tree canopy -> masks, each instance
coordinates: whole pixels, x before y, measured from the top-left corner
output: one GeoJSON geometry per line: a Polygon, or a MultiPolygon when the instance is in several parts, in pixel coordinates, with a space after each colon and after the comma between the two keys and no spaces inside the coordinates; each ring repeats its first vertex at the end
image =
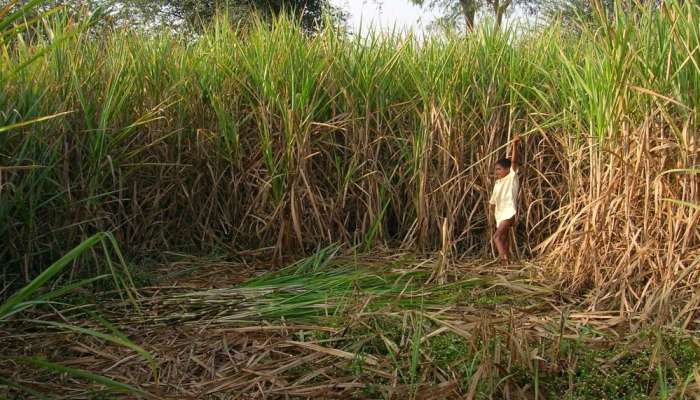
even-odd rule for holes
{"type": "Polygon", "coordinates": [[[567,25],[572,26],[576,23],[595,20],[599,11],[611,16],[617,7],[622,11],[629,12],[635,10],[637,5],[659,6],[660,0],[410,0],[415,4],[430,8],[443,10],[443,14],[438,21],[438,24],[448,26],[459,26],[464,24],[468,32],[473,29],[477,13],[481,11],[487,12],[494,17],[496,26],[501,26],[504,17],[516,7],[520,7],[526,14],[535,15],[548,20],[555,19],[560,19],[567,25]]]}
{"type": "MultiPolygon", "coordinates": [[[[266,18],[285,13],[292,15],[298,19],[303,28],[308,31],[315,31],[327,21],[338,25],[347,18],[342,10],[332,5],[330,0],[76,0],[44,0],[35,10],[43,11],[57,6],[61,6],[77,13],[85,9],[94,10],[100,8],[110,10],[112,20],[122,24],[146,26],[166,26],[174,28],[196,29],[207,23],[219,12],[227,12],[231,17],[242,20],[248,19],[254,12],[266,18]]],[[[4,6],[18,7],[32,0],[0,0],[0,11],[4,6]]]]}
{"type": "Polygon", "coordinates": [[[235,16],[242,18],[249,16],[252,10],[266,17],[270,17],[282,13],[288,13],[298,18],[302,26],[308,30],[314,30],[323,25],[325,12],[338,19],[342,19],[340,11],[331,5],[329,0],[109,0],[115,2],[117,7],[133,15],[139,14],[144,19],[168,25],[186,24],[190,26],[196,26],[207,22],[219,11],[226,11],[235,16]]]}
{"type": "Polygon", "coordinates": [[[493,14],[495,18],[496,25],[500,26],[506,13],[510,10],[512,6],[519,4],[527,4],[538,0],[410,0],[415,4],[432,8],[441,9],[443,14],[439,21],[440,24],[452,26],[455,25],[461,25],[461,20],[468,31],[472,30],[474,26],[477,13],[481,10],[485,10],[493,14]]]}

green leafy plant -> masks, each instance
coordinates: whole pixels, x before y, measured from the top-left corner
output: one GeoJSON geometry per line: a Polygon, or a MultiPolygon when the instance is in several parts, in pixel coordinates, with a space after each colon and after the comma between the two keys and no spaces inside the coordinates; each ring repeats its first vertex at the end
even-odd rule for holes
{"type": "MultiPolygon", "coordinates": [[[[111,274],[106,274],[86,279],[70,284],[58,287],[48,292],[38,293],[69,264],[76,261],[79,257],[96,246],[107,241],[114,245],[113,249],[118,252],[114,238],[108,233],[98,233],[85,240],[64,256],[46,269],[29,283],[0,304],[0,324],[9,323],[21,313],[35,307],[52,304],[57,299],[68,294],[73,290],[111,276],[117,284],[126,282],[119,275],[129,275],[128,269],[122,264],[123,269],[119,271],[112,269],[111,274]]],[[[106,321],[101,320],[102,324],[107,326],[114,333],[110,334],[68,323],[57,322],[45,319],[24,319],[23,322],[39,327],[52,328],[62,332],[71,332],[86,335],[112,343],[133,350],[145,360],[150,363],[154,376],[158,374],[151,354],[133,342],[106,321]]],[[[142,392],[134,387],[91,372],[64,366],[58,363],[51,362],[40,357],[16,357],[11,359],[22,364],[32,365],[49,371],[91,381],[104,386],[112,390],[125,391],[136,394],[142,392]]],[[[1,378],[7,387],[35,394],[35,390],[25,387],[6,378],[1,378]]],[[[130,287],[119,285],[118,290],[131,293],[134,289],[130,287]]]]}

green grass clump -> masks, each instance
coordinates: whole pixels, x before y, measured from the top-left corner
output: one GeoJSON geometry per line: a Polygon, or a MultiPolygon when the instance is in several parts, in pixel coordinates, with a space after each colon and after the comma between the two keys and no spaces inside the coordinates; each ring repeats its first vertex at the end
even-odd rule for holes
{"type": "Polygon", "coordinates": [[[460,302],[471,304],[482,307],[490,307],[492,308],[501,305],[519,305],[527,303],[527,298],[521,294],[514,293],[507,288],[502,286],[492,286],[494,287],[481,288],[477,290],[466,290],[461,293],[460,297],[460,302]]]}
{"type": "Polygon", "coordinates": [[[577,398],[593,399],[597,398],[638,399],[645,398],[652,388],[656,380],[655,371],[649,370],[650,366],[649,350],[645,349],[637,352],[627,354],[612,363],[607,364],[607,360],[616,355],[613,350],[585,351],[577,355],[577,363],[573,372],[574,386],[570,396],[577,398]]]}
{"type": "Polygon", "coordinates": [[[700,345],[697,338],[680,337],[668,335],[663,338],[664,347],[668,353],[668,357],[673,361],[674,373],[682,377],[686,377],[696,368],[700,366],[700,345]]]}
{"type": "Polygon", "coordinates": [[[472,352],[466,339],[452,332],[448,332],[444,334],[438,335],[430,339],[430,353],[436,364],[441,367],[446,367],[451,366],[458,361],[471,361],[470,357],[469,357],[472,352]]]}
{"type": "Polygon", "coordinates": [[[265,274],[241,284],[235,289],[251,298],[250,309],[258,318],[275,319],[282,317],[289,321],[317,321],[322,318],[326,323],[342,324],[345,317],[356,312],[371,313],[392,310],[414,310],[429,306],[440,307],[454,303],[460,292],[482,285],[484,281],[479,278],[466,279],[446,285],[425,285],[431,271],[423,270],[410,270],[396,271],[390,268],[375,266],[364,266],[351,258],[335,258],[336,254],[332,246],[316,253],[312,256],[274,273],[265,274]]]}
{"type": "Polygon", "coordinates": [[[680,338],[668,334],[656,333],[657,343],[646,335],[641,335],[631,338],[628,342],[604,346],[592,346],[571,340],[562,342],[562,358],[567,360],[561,362],[564,367],[559,373],[547,373],[542,376],[543,387],[550,398],[575,399],[620,399],[633,400],[667,398],[671,392],[681,390],[690,373],[700,365],[700,349],[692,338],[680,338]]]}

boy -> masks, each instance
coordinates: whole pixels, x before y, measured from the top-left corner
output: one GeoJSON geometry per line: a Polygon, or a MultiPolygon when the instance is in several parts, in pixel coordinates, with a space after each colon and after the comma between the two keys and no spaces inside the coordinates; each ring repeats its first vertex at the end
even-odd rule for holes
{"type": "Polygon", "coordinates": [[[517,172],[518,168],[517,147],[521,138],[517,135],[513,138],[512,147],[512,154],[511,159],[505,158],[501,159],[496,162],[495,169],[496,182],[489,203],[495,206],[496,231],[493,236],[493,241],[498,251],[500,260],[507,264],[509,255],[508,234],[515,221],[518,189],[518,183],[517,172]]]}

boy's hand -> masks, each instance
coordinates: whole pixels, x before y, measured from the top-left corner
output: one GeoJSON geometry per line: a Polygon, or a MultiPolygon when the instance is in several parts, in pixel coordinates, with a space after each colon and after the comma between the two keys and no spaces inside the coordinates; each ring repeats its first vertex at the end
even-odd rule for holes
{"type": "Polygon", "coordinates": [[[511,150],[512,150],[511,162],[511,166],[514,170],[518,170],[520,163],[519,164],[518,153],[518,144],[520,143],[521,139],[519,135],[515,134],[512,140],[511,150]]]}

